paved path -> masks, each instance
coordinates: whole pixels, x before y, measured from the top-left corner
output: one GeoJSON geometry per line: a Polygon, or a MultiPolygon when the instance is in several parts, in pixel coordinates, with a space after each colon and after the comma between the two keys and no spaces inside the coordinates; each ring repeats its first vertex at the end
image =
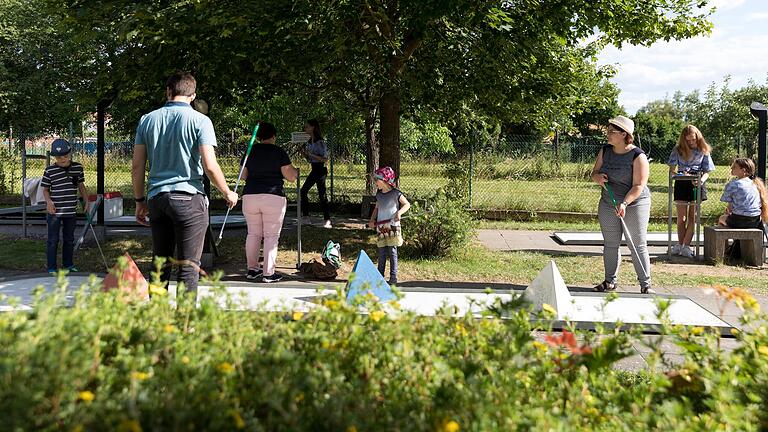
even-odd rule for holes
{"type": "MultiPolygon", "coordinates": [[[[602,256],[602,246],[577,246],[560,244],[554,239],[553,232],[547,231],[505,230],[485,229],[477,231],[477,238],[487,247],[492,250],[505,251],[535,251],[555,255],[583,255],[602,256]]],[[[716,315],[720,315],[721,311],[717,296],[709,290],[702,288],[661,287],[653,286],[657,293],[687,296],[716,315]]],[[[729,305],[723,309],[723,318],[732,324],[737,324],[741,314],[739,309],[732,305],[729,305]]],[[[652,261],[667,254],[667,247],[651,246],[649,252],[652,261]]],[[[755,296],[762,310],[768,310],[768,296],[762,295],[755,296]]],[[[568,287],[573,291],[589,290],[591,287],[568,287]]],[[[622,246],[621,251],[623,256],[629,256],[629,250],[622,246]]],[[[635,287],[623,287],[629,292],[636,292],[635,287]]],[[[686,259],[678,258],[683,262],[690,262],[686,259]]]]}

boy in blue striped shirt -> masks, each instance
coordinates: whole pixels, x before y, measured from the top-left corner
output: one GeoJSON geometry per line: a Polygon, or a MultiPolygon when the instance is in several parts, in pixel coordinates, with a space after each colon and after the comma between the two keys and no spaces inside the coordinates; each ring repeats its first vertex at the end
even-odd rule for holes
{"type": "MultiPolygon", "coordinates": [[[[87,194],[84,183],[85,182],[83,166],[71,160],[71,146],[69,142],[63,139],[57,139],[52,143],[51,156],[55,156],[55,163],[45,168],[41,184],[47,207],[47,269],[50,274],[57,274],[57,254],[60,231],[62,232],[62,266],[70,272],[78,272],[73,262],[74,236],[76,221],[77,195],[78,191],[83,200],[87,203],[87,194]]],[[[88,211],[86,203],[84,210],[88,211]]]]}

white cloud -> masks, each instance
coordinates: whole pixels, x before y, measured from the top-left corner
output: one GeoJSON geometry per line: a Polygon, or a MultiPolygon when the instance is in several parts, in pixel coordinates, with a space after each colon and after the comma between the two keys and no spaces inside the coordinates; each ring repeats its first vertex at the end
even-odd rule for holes
{"type": "Polygon", "coordinates": [[[755,12],[747,15],[746,16],[746,20],[749,21],[763,21],[768,20],[768,12],[755,12]]]}
{"type": "Polygon", "coordinates": [[[712,0],[706,7],[716,7],[718,12],[721,11],[727,11],[735,9],[745,4],[746,0],[712,0]]]}
{"type": "MultiPolygon", "coordinates": [[[[732,88],[743,86],[751,78],[759,83],[764,83],[768,72],[768,26],[743,26],[745,16],[768,15],[768,2],[761,0],[751,3],[764,10],[752,10],[741,13],[732,12],[725,21],[729,24],[718,23],[714,16],[715,27],[710,37],[699,37],[687,40],[656,43],[650,47],[626,46],[620,50],[613,47],[606,48],[599,57],[599,64],[617,64],[618,74],[613,80],[621,90],[620,102],[631,114],[650,101],[670,96],[679,90],[687,93],[696,89],[704,90],[713,82],[720,84],[726,75],[732,76],[732,88]]],[[[722,8],[733,9],[745,3],[744,1],[715,1],[722,8]]]]}

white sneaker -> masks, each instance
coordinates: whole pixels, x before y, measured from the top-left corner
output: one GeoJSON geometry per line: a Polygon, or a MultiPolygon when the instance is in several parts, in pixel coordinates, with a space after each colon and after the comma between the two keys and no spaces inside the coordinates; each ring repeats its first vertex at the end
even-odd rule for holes
{"type": "Polygon", "coordinates": [[[326,220],[323,226],[323,228],[327,228],[328,229],[332,228],[332,225],[331,220],[326,220]]]}
{"type": "Polygon", "coordinates": [[[678,243],[671,246],[671,254],[674,255],[680,255],[681,247],[682,246],[678,243]]]}
{"type": "Polygon", "coordinates": [[[686,245],[683,245],[680,251],[680,256],[686,257],[688,258],[692,258],[694,257],[694,253],[690,247],[686,245]]]}

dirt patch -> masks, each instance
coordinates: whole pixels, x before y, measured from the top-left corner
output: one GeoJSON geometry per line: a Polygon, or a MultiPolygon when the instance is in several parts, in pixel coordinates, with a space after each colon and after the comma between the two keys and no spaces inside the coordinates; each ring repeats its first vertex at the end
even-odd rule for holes
{"type": "Polygon", "coordinates": [[[653,271],[679,275],[700,276],[743,277],[752,277],[759,278],[768,277],[768,267],[756,268],[758,267],[725,265],[726,264],[710,265],[702,262],[696,263],[691,262],[688,258],[673,257],[670,261],[664,256],[651,260],[655,270],[653,271]]]}

